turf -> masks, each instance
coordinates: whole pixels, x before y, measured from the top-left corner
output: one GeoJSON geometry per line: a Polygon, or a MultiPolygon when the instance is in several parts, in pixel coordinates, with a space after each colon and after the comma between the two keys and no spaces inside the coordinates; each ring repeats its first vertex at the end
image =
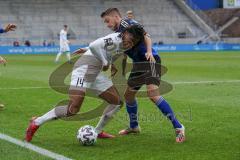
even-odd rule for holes
{"type": "MultiPolygon", "coordinates": [[[[207,159],[238,160],[240,156],[240,127],[239,123],[240,119],[240,82],[231,82],[219,83],[214,82],[210,83],[186,84],[176,84],[171,92],[164,96],[170,103],[180,121],[186,126],[187,141],[182,144],[175,144],[174,131],[169,121],[165,119],[154,105],[146,98],[139,98],[139,119],[142,130],[142,133],[138,135],[132,135],[104,140],[98,139],[96,146],[87,147],[81,146],[76,139],[76,135],[77,129],[83,125],[88,124],[95,126],[98,120],[96,119],[86,121],[72,122],[60,120],[49,123],[41,127],[32,142],[33,144],[74,159],[157,159],[182,159],[187,160],[193,159],[202,160],[207,159]]],[[[0,102],[5,104],[5,109],[0,111],[0,132],[22,140],[31,115],[40,115],[51,109],[60,100],[67,99],[67,95],[56,92],[49,88],[48,83],[49,76],[60,64],[53,63],[54,56],[50,55],[8,55],[4,57],[9,61],[6,67],[0,66],[0,102]]],[[[169,82],[223,81],[234,80],[240,80],[240,54],[236,52],[205,52],[183,53],[161,53],[163,63],[168,69],[168,73],[162,78],[169,82]]],[[[38,159],[48,159],[45,157],[37,154],[4,141],[0,140],[0,159],[38,159]]],[[[124,107],[105,129],[108,132],[115,134],[121,129],[125,128],[128,123],[124,107]]],[[[91,106],[95,106],[99,104],[99,100],[87,97],[81,112],[89,110],[91,106]]]]}

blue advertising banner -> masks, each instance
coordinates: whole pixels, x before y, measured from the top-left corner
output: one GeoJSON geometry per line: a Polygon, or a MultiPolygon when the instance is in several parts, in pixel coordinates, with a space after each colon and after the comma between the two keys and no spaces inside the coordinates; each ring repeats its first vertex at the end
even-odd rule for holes
{"type": "MultiPolygon", "coordinates": [[[[220,4],[223,3],[219,0],[186,0],[186,1],[192,9],[197,10],[209,10],[217,8],[220,8],[220,4]]],[[[227,0],[230,1],[235,1],[233,0],[227,0]]]]}
{"type": "MultiPolygon", "coordinates": [[[[158,45],[154,45],[153,48],[157,50],[159,52],[164,52],[191,51],[236,51],[240,50],[240,44],[230,44],[219,43],[215,44],[199,44],[201,45],[193,44],[170,44],[158,45]]],[[[59,51],[59,46],[55,46],[47,47],[40,46],[22,47],[2,46],[0,46],[0,54],[57,54],[59,51]]],[[[87,46],[79,45],[75,45],[77,46],[72,46],[70,47],[71,51],[73,51],[79,48],[85,47],[87,46]]]]}
{"type": "Polygon", "coordinates": [[[218,43],[214,44],[184,44],[162,45],[154,45],[153,48],[160,52],[164,52],[179,51],[227,51],[225,50],[232,51],[236,50],[234,51],[240,50],[240,44],[229,44],[221,43],[218,43]]]}
{"type": "MultiPolygon", "coordinates": [[[[51,46],[47,47],[41,46],[35,46],[27,47],[23,46],[19,47],[7,46],[0,46],[0,54],[57,54],[59,51],[59,46],[51,46]]],[[[70,49],[71,51],[75,51],[75,50],[83,47],[87,47],[82,45],[78,45],[76,46],[71,46],[70,49]]]]}

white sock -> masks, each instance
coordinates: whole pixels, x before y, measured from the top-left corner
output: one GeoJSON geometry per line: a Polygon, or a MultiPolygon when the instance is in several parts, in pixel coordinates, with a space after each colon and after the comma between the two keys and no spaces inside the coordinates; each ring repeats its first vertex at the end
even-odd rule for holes
{"type": "Polygon", "coordinates": [[[42,116],[37,118],[38,119],[36,119],[33,121],[37,124],[35,125],[39,125],[39,126],[46,122],[54,119],[58,117],[57,116],[56,113],[55,108],[53,109],[42,116]]]}
{"type": "Polygon", "coordinates": [[[62,52],[59,52],[56,57],[55,61],[58,62],[60,57],[62,54],[62,52]]]}
{"type": "Polygon", "coordinates": [[[95,127],[97,133],[100,133],[107,123],[108,123],[115,113],[116,113],[120,110],[120,106],[122,105],[117,105],[109,104],[104,111],[104,112],[99,121],[96,127],[96,129],[95,127]]]}

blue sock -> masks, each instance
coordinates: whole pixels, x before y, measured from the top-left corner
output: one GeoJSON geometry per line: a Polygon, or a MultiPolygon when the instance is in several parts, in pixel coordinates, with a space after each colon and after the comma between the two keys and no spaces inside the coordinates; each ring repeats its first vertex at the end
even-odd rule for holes
{"type": "Polygon", "coordinates": [[[156,104],[161,111],[172,123],[174,128],[181,128],[182,126],[178,121],[175,116],[170,106],[165,99],[161,96],[157,102],[156,103],[156,104]]]}
{"type": "Polygon", "coordinates": [[[126,108],[129,115],[130,123],[130,128],[136,128],[138,125],[138,120],[137,111],[138,107],[137,109],[137,104],[136,99],[134,102],[130,104],[126,102],[126,108]]]}

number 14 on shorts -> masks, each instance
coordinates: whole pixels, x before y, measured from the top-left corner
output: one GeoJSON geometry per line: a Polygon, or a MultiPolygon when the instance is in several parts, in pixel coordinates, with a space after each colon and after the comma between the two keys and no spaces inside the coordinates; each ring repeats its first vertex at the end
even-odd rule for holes
{"type": "Polygon", "coordinates": [[[76,85],[76,87],[83,87],[84,83],[84,79],[82,78],[78,78],[76,85]]]}

